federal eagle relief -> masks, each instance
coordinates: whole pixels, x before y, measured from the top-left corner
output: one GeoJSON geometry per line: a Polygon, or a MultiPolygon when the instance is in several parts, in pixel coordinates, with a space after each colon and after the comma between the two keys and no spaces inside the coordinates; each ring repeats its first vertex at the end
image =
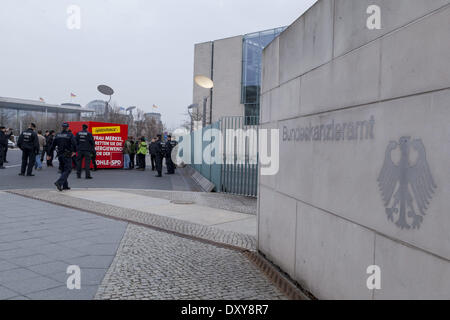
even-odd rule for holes
{"type": "Polygon", "coordinates": [[[421,139],[411,140],[411,137],[401,137],[399,142],[391,141],[387,148],[385,156],[384,164],[378,179],[379,186],[386,209],[387,218],[391,221],[396,220],[395,225],[402,229],[419,229],[434,193],[437,188],[427,161],[425,147],[421,139]],[[397,164],[392,160],[393,152],[398,150],[400,156],[397,164]],[[416,160],[412,163],[411,158],[414,151],[416,160]]]}

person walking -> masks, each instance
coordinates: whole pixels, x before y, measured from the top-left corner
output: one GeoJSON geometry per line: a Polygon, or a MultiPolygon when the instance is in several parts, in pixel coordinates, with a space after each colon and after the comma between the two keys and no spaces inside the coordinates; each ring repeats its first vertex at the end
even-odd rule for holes
{"type": "Polygon", "coordinates": [[[158,173],[156,176],[157,177],[162,177],[162,171],[163,159],[166,151],[165,150],[165,144],[163,140],[162,139],[162,135],[160,134],[157,135],[156,148],[155,146],[156,152],[156,157],[155,161],[156,169],[158,173]]]}
{"type": "Polygon", "coordinates": [[[80,179],[81,177],[82,165],[84,159],[85,162],[85,179],[92,179],[90,173],[91,157],[91,153],[94,148],[95,150],[95,142],[92,134],[87,131],[89,125],[83,124],[82,127],[82,131],[79,131],[76,136],[77,150],[76,164],[77,166],[77,178],[80,179]]]}
{"type": "Polygon", "coordinates": [[[131,146],[130,137],[127,137],[129,138],[125,141],[123,149],[124,167],[125,170],[130,170],[130,160],[131,146]]]}
{"type": "Polygon", "coordinates": [[[36,159],[36,154],[39,150],[39,144],[38,137],[35,131],[36,127],[35,123],[31,123],[28,128],[28,129],[21,133],[19,137],[18,143],[18,147],[22,150],[22,160],[20,176],[28,176],[34,176],[32,172],[36,159]]]}
{"type": "Polygon", "coordinates": [[[173,161],[172,160],[172,153],[173,149],[178,145],[177,141],[173,140],[171,135],[168,135],[168,140],[166,143],[166,160],[167,174],[172,175],[170,174],[175,174],[176,167],[173,161]]]}
{"type": "Polygon", "coordinates": [[[139,145],[139,148],[137,152],[137,156],[139,160],[139,171],[145,171],[146,165],[146,159],[145,159],[148,152],[147,145],[145,137],[141,137],[139,145]]]}
{"type": "Polygon", "coordinates": [[[46,156],[47,162],[47,167],[53,167],[53,165],[54,153],[50,152],[50,149],[53,143],[54,137],[55,139],[55,134],[56,134],[54,130],[50,130],[49,134],[46,139],[46,152],[47,158],[46,156]]]}
{"type": "Polygon", "coordinates": [[[39,150],[37,154],[36,155],[35,168],[37,171],[41,171],[42,169],[42,159],[45,152],[46,139],[45,138],[42,134],[42,130],[38,130],[38,134],[39,150]]]}
{"type": "Polygon", "coordinates": [[[0,169],[7,169],[4,167],[5,155],[5,149],[9,148],[8,147],[8,139],[6,133],[6,129],[4,126],[0,126],[0,169]]]}
{"type": "Polygon", "coordinates": [[[13,134],[13,130],[11,128],[7,128],[4,133],[5,133],[7,140],[7,146],[4,150],[3,162],[6,163],[8,163],[7,159],[8,147],[8,142],[13,134]]]}
{"type": "Polygon", "coordinates": [[[133,136],[131,136],[130,139],[131,148],[130,149],[130,169],[134,169],[135,167],[135,161],[137,149],[136,148],[137,146],[133,136]]]}
{"type": "MultiPolygon", "coordinates": [[[[51,147],[50,146],[50,151],[52,154],[56,148],[57,150],[57,156],[61,165],[61,175],[59,179],[55,182],[55,185],[59,191],[70,190],[68,183],[68,178],[71,172],[72,168],[72,158],[76,153],[77,145],[76,140],[72,133],[68,132],[69,124],[65,122],[62,126],[62,132],[56,135],[51,147]]],[[[50,157],[48,155],[47,159],[48,161],[50,157]]]]}
{"type": "MultiPolygon", "coordinates": [[[[44,162],[44,160],[46,153],[47,148],[45,146],[43,152],[41,152],[41,155],[40,160],[42,164],[44,162]]],[[[45,144],[46,146],[47,137],[48,137],[50,133],[49,130],[46,130],[44,136],[43,136],[45,140],[44,146],[45,144]]]]}
{"type": "Polygon", "coordinates": [[[149,151],[151,159],[152,172],[153,171],[155,171],[156,167],[156,159],[157,145],[156,138],[153,138],[151,142],[149,147],[149,151]]]}

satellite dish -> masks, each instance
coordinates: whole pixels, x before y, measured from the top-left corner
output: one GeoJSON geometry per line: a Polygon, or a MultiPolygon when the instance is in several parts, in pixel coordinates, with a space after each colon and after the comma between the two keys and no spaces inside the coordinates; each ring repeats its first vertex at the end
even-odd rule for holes
{"type": "Polygon", "coordinates": [[[114,94],[114,90],[110,87],[105,85],[99,85],[98,88],[97,88],[99,92],[105,95],[106,95],[110,96],[114,94]]]}
{"type": "Polygon", "coordinates": [[[213,81],[209,78],[208,77],[199,75],[200,76],[195,76],[195,78],[194,79],[196,84],[203,88],[210,89],[214,87],[214,85],[213,81]]]}

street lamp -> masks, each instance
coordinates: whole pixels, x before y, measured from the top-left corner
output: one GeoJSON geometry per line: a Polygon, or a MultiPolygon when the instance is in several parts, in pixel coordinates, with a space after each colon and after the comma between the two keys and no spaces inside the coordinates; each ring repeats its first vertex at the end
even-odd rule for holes
{"type": "Polygon", "coordinates": [[[109,110],[108,105],[109,107],[109,102],[110,102],[113,94],[114,94],[114,90],[110,87],[105,85],[99,85],[97,88],[98,91],[103,94],[109,96],[109,100],[107,103],[106,101],[105,110],[105,115],[107,114],[109,110]]]}
{"type": "MultiPolygon", "coordinates": [[[[206,89],[210,89],[210,95],[209,97],[207,96],[203,98],[203,112],[202,127],[206,127],[206,106],[208,98],[212,96],[212,90],[214,86],[214,84],[212,80],[205,76],[199,75],[194,77],[195,83],[199,86],[206,89]]],[[[211,105],[211,109],[210,112],[212,116],[212,103],[211,105]]]]}
{"type": "Polygon", "coordinates": [[[136,106],[131,106],[126,109],[127,114],[128,113],[130,114],[128,115],[129,121],[129,125],[133,130],[132,132],[134,133],[134,123],[133,110],[137,108],[136,106]]]}
{"type": "Polygon", "coordinates": [[[197,108],[198,108],[198,104],[190,104],[192,105],[188,106],[188,113],[190,117],[191,121],[191,133],[193,130],[193,118],[192,109],[197,108]]]}

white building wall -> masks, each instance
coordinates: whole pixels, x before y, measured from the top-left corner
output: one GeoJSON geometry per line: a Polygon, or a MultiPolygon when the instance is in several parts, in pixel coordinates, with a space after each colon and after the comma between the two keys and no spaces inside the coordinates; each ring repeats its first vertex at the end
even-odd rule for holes
{"type": "MultiPolygon", "coordinates": [[[[258,249],[319,299],[368,299],[403,298],[450,299],[450,205],[447,198],[450,193],[450,128],[447,123],[450,116],[450,42],[450,0],[320,0],[265,49],[263,60],[263,91],[261,105],[261,120],[263,128],[280,129],[280,172],[274,176],[260,178],[258,249]],[[436,185],[422,223],[414,230],[411,217],[406,219],[411,229],[403,229],[396,225],[398,214],[390,222],[380,191],[378,181],[389,143],[405,136],[422,140],[431,174],[436,185]],[[337,139],[337,133],[330,132],[329,140],[306,141],[298,134],[310,127],[344,124],[362,125],[363,120],[372,129],[367,136],[359,134],[358,139],[337,139]],[[373,3],[381,7],[382,30],[370,30],[366,28],[367,7],[373,3]],[[368,290],[366,268],[374,264],[382,268],[382,290],[368,290]],[[289,138],[290,131],[298,129],[297,140],[289,138]]],[[[411,147],[410,166],[414,165],[419,152],[411,147]]],[[[395,165],[399,165],[400,153],[397,148],[391,155],[395,165]]],[[[416,206],[417,200],[410,188],[416,206]]]]}
{"type": "MultiPolygon", "coordinates": [[[[214,54],[213,77],[214,85],[212,101],[212,122],[218,121],[221,117],[230,116],[244,116],[244,105],[240,103],[241,99],[242,56],[242,36],[238,36],[199,44],[195,44],[194,75],[203,75],[211,78],[212,51],[214,54]]],[[[202,111],[203,106],[203,98],[210,95],[209,90],[200,87],[194,83],[193,103],[197,103],[202,111]]],[[[207,110],[207,120],[209,123],[210,117],[210,109],[211,103],[208,97],[207,110]]]]}

